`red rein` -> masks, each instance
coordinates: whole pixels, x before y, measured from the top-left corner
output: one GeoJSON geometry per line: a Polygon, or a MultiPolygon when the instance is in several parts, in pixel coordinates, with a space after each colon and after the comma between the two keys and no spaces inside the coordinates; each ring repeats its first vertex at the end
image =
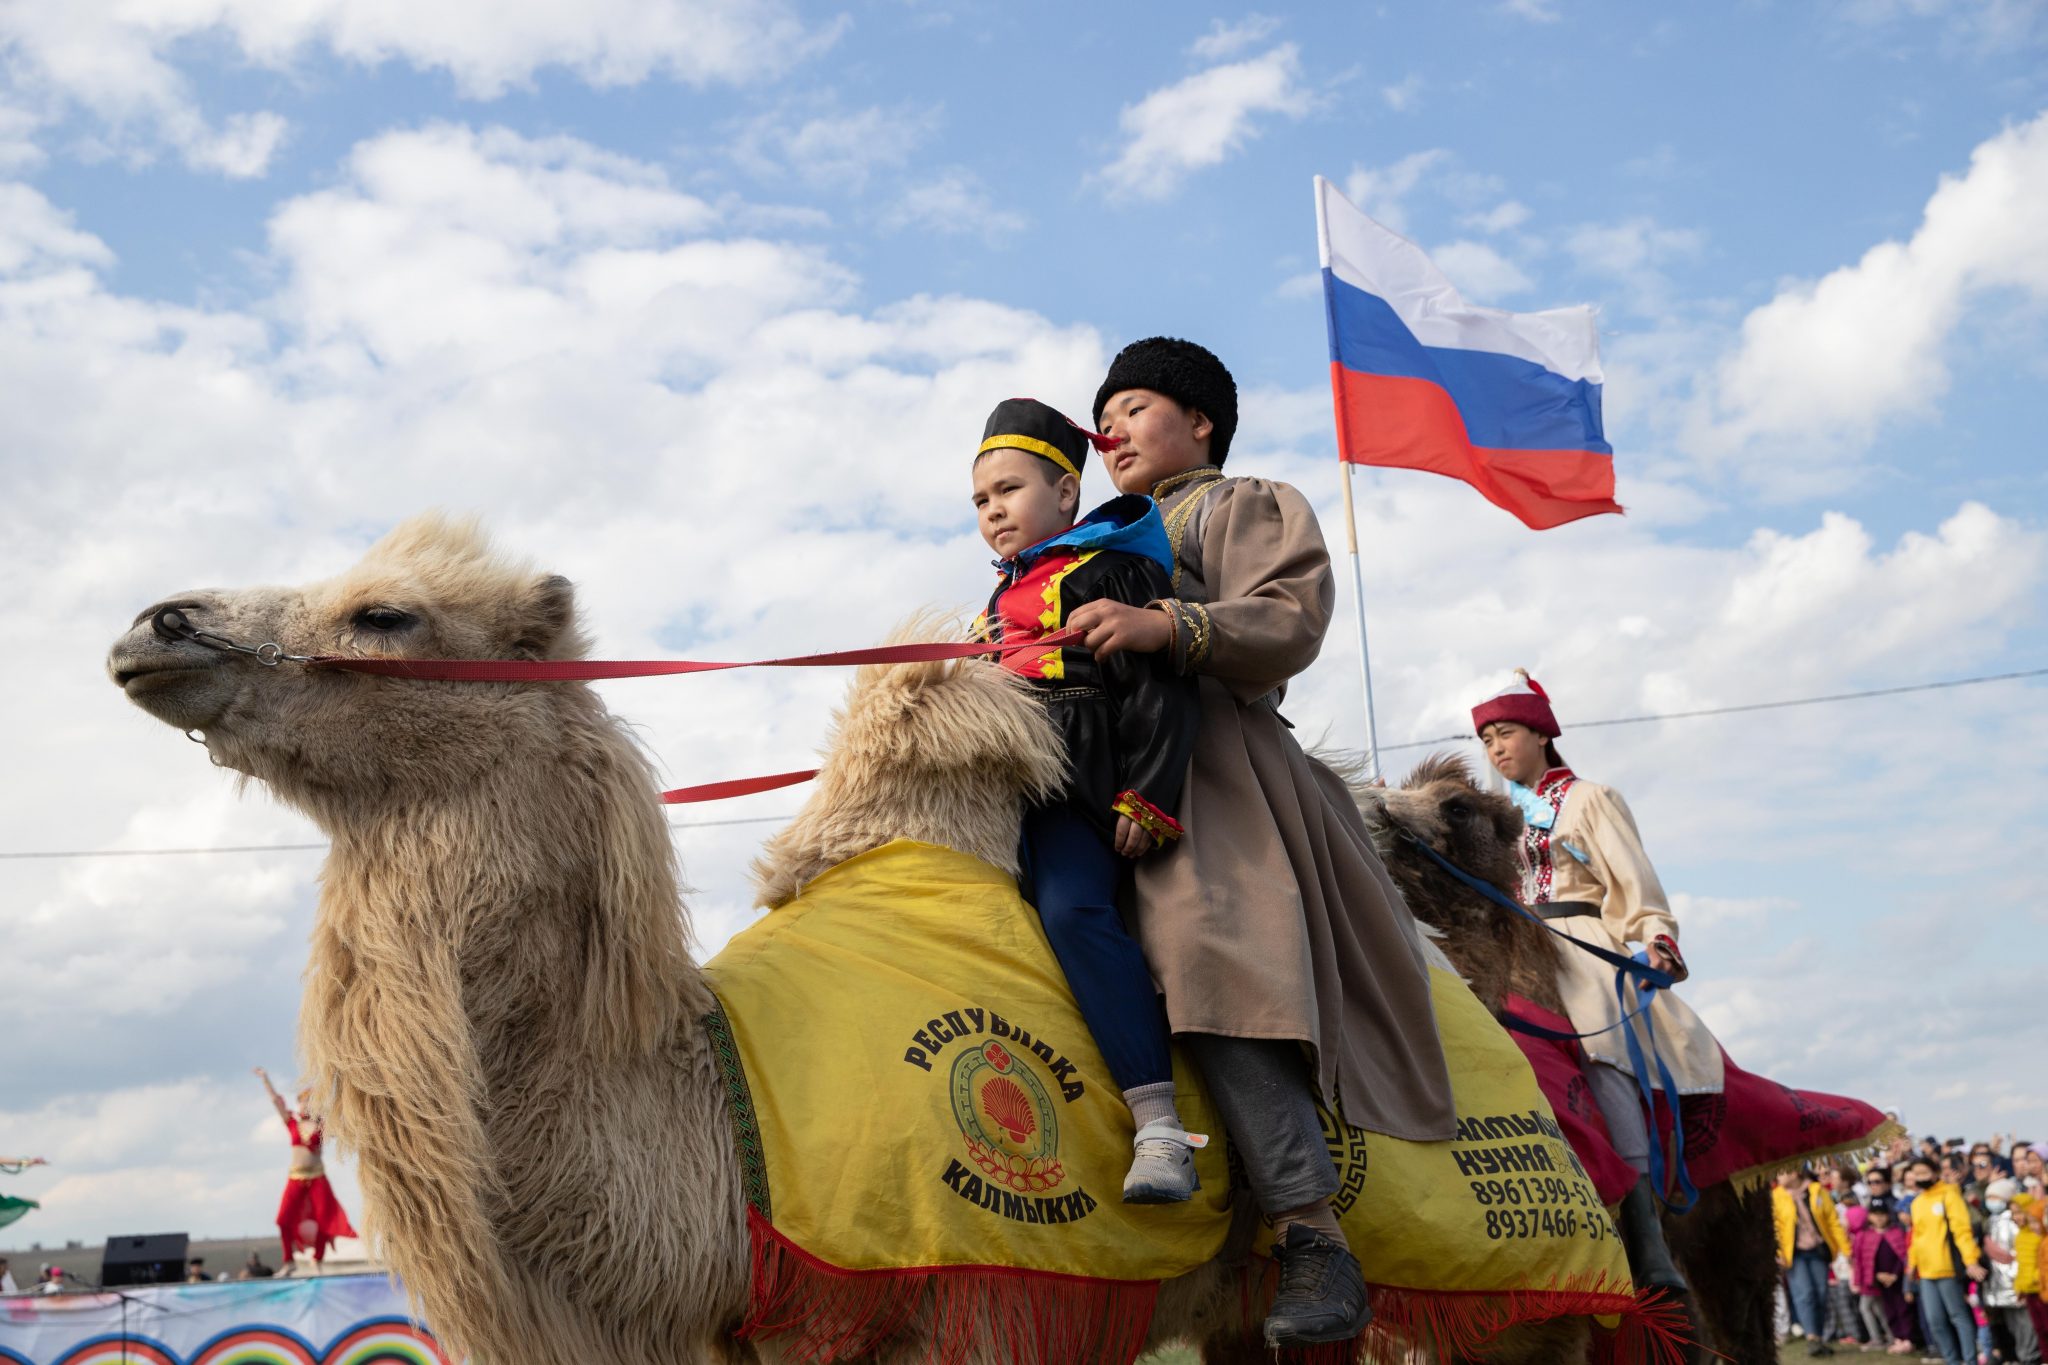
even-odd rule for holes
{"type": "MultiPolygon", "coordinates": [[[[1005,644],[978,642],[901,644],[756,661],[448,660],[383,659],[342,656],[315,656],[307,660],[308,666],[419,680],[467,682],[576,682],[701,673],[756,667],[808,667],[926,663],[1020,651],[1051,649],[1081,642],[1081,632],[1067,629],[1030,641],[1005,644]]],[[[662,793],[665,804],[684,804],[722,800],[796,785],[817,776],[815,769],[689,786],[662,793]]]]}

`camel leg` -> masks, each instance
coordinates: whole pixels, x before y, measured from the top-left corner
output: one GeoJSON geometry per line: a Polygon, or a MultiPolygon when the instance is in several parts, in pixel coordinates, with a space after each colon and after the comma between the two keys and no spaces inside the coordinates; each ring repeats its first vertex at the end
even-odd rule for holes
{"type": "Polygon", "coordinates": [[[1732,1360],[1769,1365],[1779,1359],[1773,1320],[1774,1296],[1778,1280],[1775,1237],[1767,1189],[1760,1187],[1739,1195],[1726,1181],[1703,1189],[1698,1204],[1685,1215],[1666,1215],[1664,1228],[1674,1256],[1691,1287],[1695,1319],[1705,1346],[1732,1360]]]}

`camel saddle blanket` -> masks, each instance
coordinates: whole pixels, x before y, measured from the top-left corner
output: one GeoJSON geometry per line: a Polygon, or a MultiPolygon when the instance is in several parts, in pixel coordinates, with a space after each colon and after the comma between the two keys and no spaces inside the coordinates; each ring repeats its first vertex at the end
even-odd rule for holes
{"type": "MultiPolygon", "coordinates": [[[[1814,1091],[1796,1090],[1743,1070],[1721,1051],[1725,1084],[1721,1092],[1682,1095],[1679,1108],[1685,1160],[1694,1184],[1701,1188],[1726,1180],[1746,1189],[1809,1160],[1881,1146],[1903,1130],[1873,1106],[1855,1099],[1814,1091]]],[[[1577,1043],[1513,1034],[1529,1061],[1547,1098],[1606,1203],[1615,1204],[1635,1182],[1636,1173],[1609,1145],[1607,1127],[1580,1069],[1583,1055],[1577,1043]]],[[[1503,1008],[1527,1021],[1556,1031],[1570,1031],[1570,1021],[1521,997],[1509,995],[1503,1008]]],[[[1673,1120],[1667,1097],[1659,1091],[1655,1109],[1660,1136],[1670,1152],[1673,1120]]]]}
{"type": "MultiPolygon", "coordinates": [[[[774,1335],[800,1358],[847,1359],[902,1327],[929,1286],[942,1312],[1001,1313],[1020,1360],[1073,1356],[1130,1361],[1143,1343],[1158,1282],[1190,1271],[1222,1254],[1231,1226],[1231,1171],[1220,1124],[1197,1076],[1175,1059],[1179,1110],[1189,1129],[1216,1135],[1195,1157],[1202,1187],[1190,1204],[1126,1206],[1119,1195],[1132,1150],[1133,1121],[1091,1040],[1036,916],[1006,873],[946,847],[899,840],[837,865],[736,937],[706,968],[722,1007],[709,1021],[725,1076],[754,1235],[753,1302],[745,1334],[774,1335]]],[[[1572,1153],[1524,1055],[1453,973],[1432,969],[1432,998],[1462,1121],[1455,1141],[1413,1144],[1323,1120],[1343,1186],[1334,1201],[1389,1333],[1420,1328],[1469,1340],[1559,1314],[1634,1315],[1625,1258],[1598,1192],[1572,1153]]]]}

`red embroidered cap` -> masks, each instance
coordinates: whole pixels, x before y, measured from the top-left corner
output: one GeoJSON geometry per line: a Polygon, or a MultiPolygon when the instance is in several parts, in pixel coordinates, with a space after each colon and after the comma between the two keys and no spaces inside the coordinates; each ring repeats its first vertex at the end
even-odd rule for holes
{"type": "Polygon", "coordinates": [[[1562,733],[1545,691],[1525,670],[1517,669],[1517,681],[1472,709],[1475,734],[1482,732],[1487,725],[1499,721],[1507,721],[1522,725],[1554,740],[1562,733]]]}

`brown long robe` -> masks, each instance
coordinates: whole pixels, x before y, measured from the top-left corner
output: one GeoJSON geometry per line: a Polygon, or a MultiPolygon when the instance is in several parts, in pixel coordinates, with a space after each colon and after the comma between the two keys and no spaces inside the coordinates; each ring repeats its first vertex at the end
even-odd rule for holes
{"type": "Polygon", "coordinates": [[[1175,849],[1138,863],[1135,929],[1164,995],[1173,1031],[1298,1040],[1311,1047],[1323,1101],[1353,1125],[1410,1141],[1449,1140],[1457,1127],[1446,1064],[1435,1027],[1417,929],[1371,845],[1362,817],[1340,778],[1304,753],[1278,711],[1287,681],[1316,659],[1336,599],[1327,547],[1309,502],[1290,485],[1208,471],[1168,479],[1157,491],[1176,553],[1173,662],[1198,677],[1202,719],[1177,816],[1186,833],[1175,849]]]}

